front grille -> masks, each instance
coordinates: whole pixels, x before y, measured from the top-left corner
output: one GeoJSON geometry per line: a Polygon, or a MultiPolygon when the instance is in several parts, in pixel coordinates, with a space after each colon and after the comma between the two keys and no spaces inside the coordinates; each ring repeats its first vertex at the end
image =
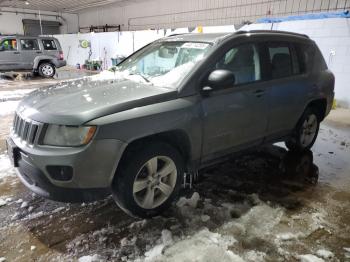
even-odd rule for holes
{"type": "Polygon", "coordinates": [[[34,144],[39,132],[39,123],[32,121],[33,120],[24,119],[17,114],[16,114],[14,119],[13,126],[13,130],[14,134],[20,138],[21,140],[26,142],[29,144],[34,144]]]}

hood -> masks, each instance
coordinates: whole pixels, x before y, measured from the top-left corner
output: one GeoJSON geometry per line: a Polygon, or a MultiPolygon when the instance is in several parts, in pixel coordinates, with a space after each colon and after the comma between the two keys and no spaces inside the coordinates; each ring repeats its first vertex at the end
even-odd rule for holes
{"type": "Polygon", "coordinates": [[[162,102],[176,98],[177,91],[165,88],[157,87],[147,83],[142,83],[130,80],[123,79],[105,80],[97,80],[91,77],[81,79],[63,82],[55,85],[39,89],[31,93],[22,100],[17,108],[17,112],[24,117],[40,122],[53,124],[76,125],[80,125],[96,118],[134,108],[162,102]]]}

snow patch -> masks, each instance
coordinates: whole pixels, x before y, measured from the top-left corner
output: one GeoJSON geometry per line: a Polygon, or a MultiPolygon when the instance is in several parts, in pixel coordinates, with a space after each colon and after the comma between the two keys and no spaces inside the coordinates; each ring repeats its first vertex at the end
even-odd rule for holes
{"type": "Polygon", "coordinates": [[[35,90],[36,89],[16,89],[18,90],[4,91],[0,91],[0,101],[2,100],[6,101],[7,100],[21,99],[24,96],[35,90]]]}
{"type": "Polygon", "coordinates": [[[321,249],[317,251],[316,254],[319,257],[325,259],[330,259],[334,257],[334,254],[330,251],[323,249],[321,249]]]}
{"type": "MultiPolygon", "coordinates": [[[[15,171],[7,155],[5,154],[1,154],[0,157],[0,179],[4,178],[5,177],[10,176],[15,174],[15,171]]],[[[0,113],[1,115],[1,110],[0,113]]]]}
{"type": "Polygon", "coordinates": [[[65,207],[61,207],[57,208],[50,212],[53,213],[58,213],[65,209],[65,207]]]}
{"type": "Polygon", "coordinates": [[[161,261],[161,258],[162,252],[165,246],[163,245],[165,244],[161,244],[154,246],[154,247],[145,253],[145,261],[161,261]]]}
{"type": "Polygon", "coordinates": [[[260,251],[256,251],[253,250],[249,251],[244,255],[244,260],[248,262],[263,262],[265,261],[266,253],[260,251]]]}
{"type": "Polygon", "coordinates": [[[18,205],[19,204],[23,203],[23,199],[17,199],[19,200],[15,201],[18,205]]]}
{"type": "Polygon", "coordinates": [[[176,206],[180,208],[185,206],[189,206],[193,208],[196,208],[199,200],[200,200],[200,196],[198,192],[194,192],[190,199],[183,197],[182,196],[176,204],[176,206]]]}
{"type": "Polygon", "coordinates": [[[129,228],[132,229],[138,229],[142,228],[147,224],[147,220],[145,219],[143,220],[134,222],[129,225],[129,228]]]}
{"type": "Polygon", "coordinates": [[[191,236],[179,241],[170,247],[166,248],[163,243],[156,246],[144,254],[146,257],[145,261],[166,261],[170,262],[181,261],[217,261],[226,262],[230,261],[243,262],[243,259],[228,249],[231,246],[237,241],[231,236],[224,236],[218,233],[213,233],[206,228],[191,236]]]}
{"type": "Polygon", "coordinates": [[[345,257],[348,258],[350,258],[350,248],[345,247],[342,249],[344,249],[346,253],[345,252],[345,257]]]}
{"type": "Polygon", "coordinates": [[[163,229],[161,233],[162,235],[162,241],[165,246],[170,245],[173,243],[173,240],[171,231],[164,229],[164,231],[163,229]]]}
{"type": "Polygon", "coordinates": [[[39,212],[34,214],[30,214],[28,217],[28,219],[34,219],[39,218],[43,216],[44,216],[44,212],[42,211],[39,212]]]}
{"type": "Polygon", "coordinates": [[[12,198],[4,198],[6,199],[2,198],[0,200],[0,207],[8,204],[12,201],[12,198]]]}
{"type": "Polygon", "coordinates": [[[288,232],[286,233],[282,233],[277,235],[277,239],[284,241],[296,240],[297,239],[303,235],[302,233],[298,233],[296,234],[288,232]]]}
{"type": "Polygon", "coordinates": [[[298,257],[300,261],[301,262],[324,262],[324,260],[320,258],[319,258],[316,256],[311,254],[307,254],[305,255],[299,255],[298,257]]]}
{"type": "Polygon", "coordinates": [[[201,218],[202,222],[206,222],[210,220],[210,216],[208,215],[202,215],[201,218]]]}
{"type": "Polygon", "coordinates": [[[28,206],[28,202],[24,201],[21,205],[20,208],[27,208],[28,206]]]}
{"type": "Polygon", "coordinates": [[[0,116],[3,116],[11,114],[15,111],[18,105],[19,101],[8,101],[4,102],[0,102],[0,116]]]}
{"type": "Polygon", "coordinates": [[[100,262],[105,261],[97,254],[95,254],[91,256],[90,255],[81,257],[77,260],[80,262],[100,262]]]}

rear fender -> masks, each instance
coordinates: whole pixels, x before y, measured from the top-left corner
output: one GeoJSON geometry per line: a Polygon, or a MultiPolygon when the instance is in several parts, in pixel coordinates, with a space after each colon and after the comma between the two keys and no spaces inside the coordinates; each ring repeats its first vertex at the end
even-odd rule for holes
{"type": "Polygon", "coordinates": [[[52,57],[53,56],[41,55],[43,56],[38,56],[34,59],[34,63],[33,68],[35,70],[37,70],[39,66],[42,61],[49,62],[56,66],[56,67],[58,66],[58,62],[56,58],[52,57]]]}

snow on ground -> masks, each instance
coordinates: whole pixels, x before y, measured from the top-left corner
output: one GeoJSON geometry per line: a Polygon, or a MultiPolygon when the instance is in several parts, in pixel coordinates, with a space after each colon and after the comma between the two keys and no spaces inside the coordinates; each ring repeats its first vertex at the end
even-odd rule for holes
{"type": "Polygon", "coordinates": [[[211,232],[206,227],[192,236],[183,240],[179,241],[165,250],[166,243],[159,244],[144,254],[146,257],[144,261],[170,261],[168,262],[177,261],[219,261],[224,262],[235,261],[239,262],[244,260],[227,248],[232,245],[237,241],[232,237],[228,236],[224,236],[220,234],[211,232]]]}
{"type": "Polygon", "coordinates": [[[15,172],[13,167],[7,155],[5,154],[0,154],[0,179],[1,179],[8,176],[15,175],[15,172]]]}
{"type": "MultiPolygon", "coordinates": [[[[182,197],[176,204],[178,210],[187,225],[188,231],[185,235],[173,235],[171,231],[166,229],[162,231],[161,237],[157,240],[155,245],[147,250],[142,257],[137,258],[135,261],[153,262],[198,261],[257,261],[264,261],[266,254],[263,252],[253,250],[243,253],[238,254],[234,250],[239,248],[238,238],[274,238],[271,232],[275,225],[279,223],[281,217],[284,213],[281,208],[273,208],[261,203],[253,207],[241,217],[237,219],[233,219],[230,215],[233,209],[233,205],[225,204],[218,206],[211,204],[209,199],[203,200],[204,208],[196,208],[200,201],[200,195],[196,192],[189,198],[182,197]],[[223,224],[213,231],[209,230],[207,226],[212,222],[208,219],[200,219],[204,216],[211,217],[202,213],[211,214],[215,219],[219,218],[223,224]]],[[[177,227],[173,226],[175,232],[177,227]]]]}
{"type": "Polygon", "coordinates": [[[0,101],[15,100],[19,100],[24,96],[35,90],[36,89],[16,89],[18,90],[4,91],[0,91],[0,101]]]}
{"type": "Polygon", "coordinates": [[[4,91],[0,91],[0,117],[11,114],[15,111],[17,107],[19,102],[23,97],[31,92],[36,89],[16,89],[18,90],[4,91]]]}
{"type": "Polygon", "coordinates": [[[4,102],[0,102],[0,117],[11,114],[15,111],[18,105],[19,101],[6,101],[4,102]]]}
{"type": "Polygon", "coordinates": [[[281,226],[288,220],[288,216],[285,208],[262,201],[254,194],[245,196],[243,203],[215,203],[209,198],[204,199],[196,192],[188,197],[182,197],[173,208],[173,217],[156,217],[148,220],[134,221],[124,226],[110,226],[78,236],[67,245],[68,250],[73,253],[88,252],[99,254],[81,257],[79,261],[99,261],[109,256],[119,261],[152,262],[201,261],[237,261],[256,262],[271,261],[275,259],[296,260],[316,262],[327,260],[333,257],[333,253],[323,248],[312,254],[289,253],[286,248],[297,241],[306,237],[319,228],[325,228],[326,224],[322,212],[312,213],[301,213],[299,218],[289,218],[291,220],[299,220],[308,221],[311,225],[310,230],[300,233],[297,228],[290,226],[281,231],[281,226]],[[108,246],[109,240],[118,235],[127,235],[119,241],[121,245],[108,246]],[[269,249],[259,249],[259,243],[264,243],[269,249]],[[103,251],[98,247],[104,246],[103,251]]]}

